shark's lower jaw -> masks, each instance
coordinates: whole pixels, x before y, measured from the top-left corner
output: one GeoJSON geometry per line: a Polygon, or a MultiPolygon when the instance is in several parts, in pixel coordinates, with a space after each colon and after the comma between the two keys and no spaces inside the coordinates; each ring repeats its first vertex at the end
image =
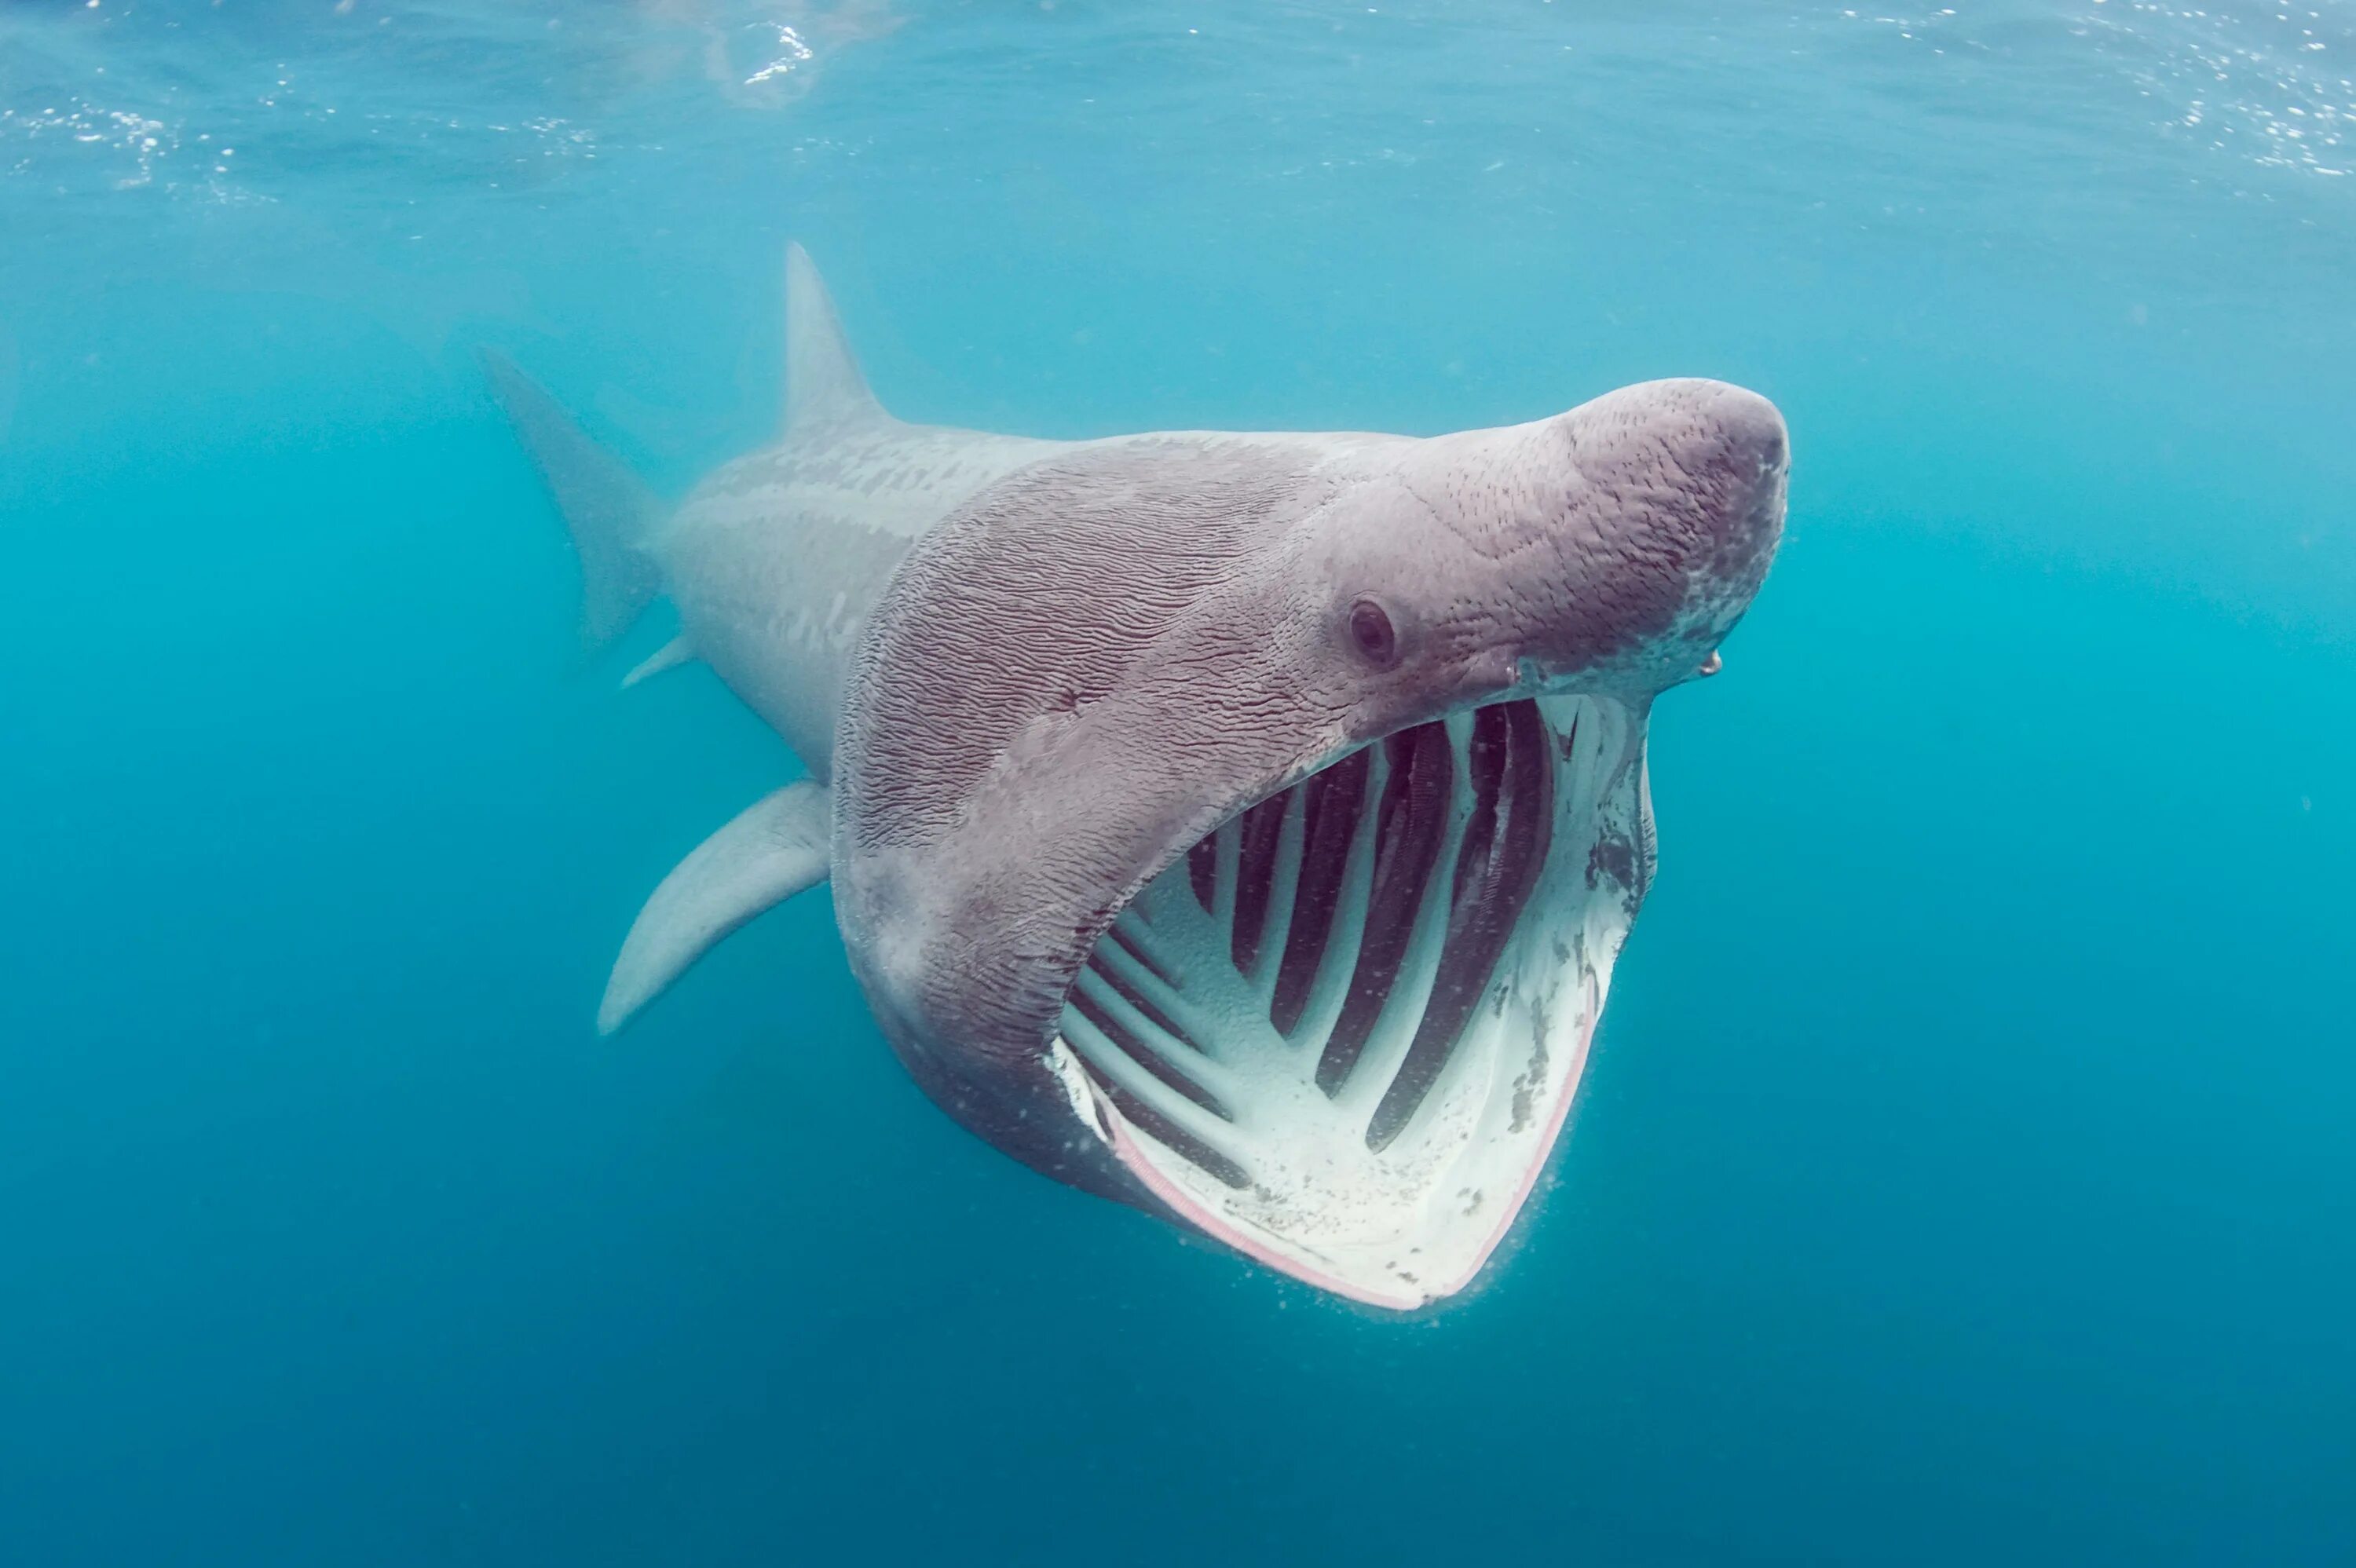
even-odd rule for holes
{"type": "Polygon", "coordinates": [[[1079,1116],[1158,1201],[1194,1227],[1283,1273],[1359,1302],[1405,1311],[1464,1289],[1505,1236],[1543,1170],[1575,1093],[1613,963],[1649,879],[1652,848],[1641,713],[1608,698],[1554,696],[1497,703],[1402,732],[1347,756],[1231,820],[1147,885],[1094,948],[1067,997],[1049,1060],[1079,1116]]]}

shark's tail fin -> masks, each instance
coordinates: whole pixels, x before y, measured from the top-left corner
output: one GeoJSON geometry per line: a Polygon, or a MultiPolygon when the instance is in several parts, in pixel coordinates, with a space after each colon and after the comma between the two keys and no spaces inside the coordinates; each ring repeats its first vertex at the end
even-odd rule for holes
{"type": "Polygon", "coordinates": [[[551,396],[496,350],[484,349],[480,357],[496,396],[545,480],[571,535],[583,573],[582,635],[591,647],[602,647],[626,633],[661,588],[659,570],[647,545],[663,507],[649,489],[617,459],[594,444],[551,396]]]}

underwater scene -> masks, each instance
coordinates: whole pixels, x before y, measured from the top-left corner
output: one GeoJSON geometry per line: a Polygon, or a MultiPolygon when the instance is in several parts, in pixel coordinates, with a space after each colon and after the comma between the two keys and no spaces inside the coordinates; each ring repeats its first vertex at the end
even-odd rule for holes
{"type": "Polygon", "coordinates": [[[2356,1564],[2356,5],[2015,0],[1924,6],[1580,0],[4,0],[0,49],[0,1563],[10,1565],[1203,1563],[2356,1564]]]}

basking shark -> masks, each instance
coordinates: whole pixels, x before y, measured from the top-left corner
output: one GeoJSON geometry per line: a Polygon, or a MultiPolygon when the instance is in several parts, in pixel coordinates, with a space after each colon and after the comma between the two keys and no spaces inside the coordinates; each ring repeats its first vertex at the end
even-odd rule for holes
{"type": "Polygon", "coordinates": [[[1766,399],[1717,380],[1667,379],[1624,388],[1535,422],[1446,435],[1162,432],[1062,443],[902,423],[869,393],[811,261],[796,246],[788,257],[787,410],[781,437],[662,505],[504,358],[487,359],[495,389],[566,517],[584,575],[584,632],[603,644],[667,594],[682,629],[628,679],[698,658],[788,742],[808,769],[697,847],[657,888],[623,944],[598,1019],[616,1030],[729,931],[800,891],[830,880],[849,962],[905,1069],[958,1123],[1044,1174],[1173,1221],[1313,1286],[1406,1311],[1464,1289],[1510,1231],[1565,1124],[1620,948],[1655,871],[1644,733],[1656,694],[1718,667],[1718,645],[1759,590],[1783,528],[1788,449],[1784,421],[1766,399]]]}

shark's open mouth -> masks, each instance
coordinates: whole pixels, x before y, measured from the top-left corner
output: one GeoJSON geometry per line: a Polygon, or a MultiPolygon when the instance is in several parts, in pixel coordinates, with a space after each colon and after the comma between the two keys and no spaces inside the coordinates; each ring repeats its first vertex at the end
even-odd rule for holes
{"type": "Polygon", "coordinates": [[[1504,1237],[1543,1168],[1574,1094],[1613,964],[1650,873],[1642,714],[1608,698],[1552,696],[1498,702],[1400,732],[1349,754],[1229,820],[1147,885],[1093,949],[1067,997],[1050,1059],[1083,1118],[1153,1195],[1194,1226],[1283,1272],[1364,1302],[1405,1310],[1464,1288],[1504,1237]]]}

